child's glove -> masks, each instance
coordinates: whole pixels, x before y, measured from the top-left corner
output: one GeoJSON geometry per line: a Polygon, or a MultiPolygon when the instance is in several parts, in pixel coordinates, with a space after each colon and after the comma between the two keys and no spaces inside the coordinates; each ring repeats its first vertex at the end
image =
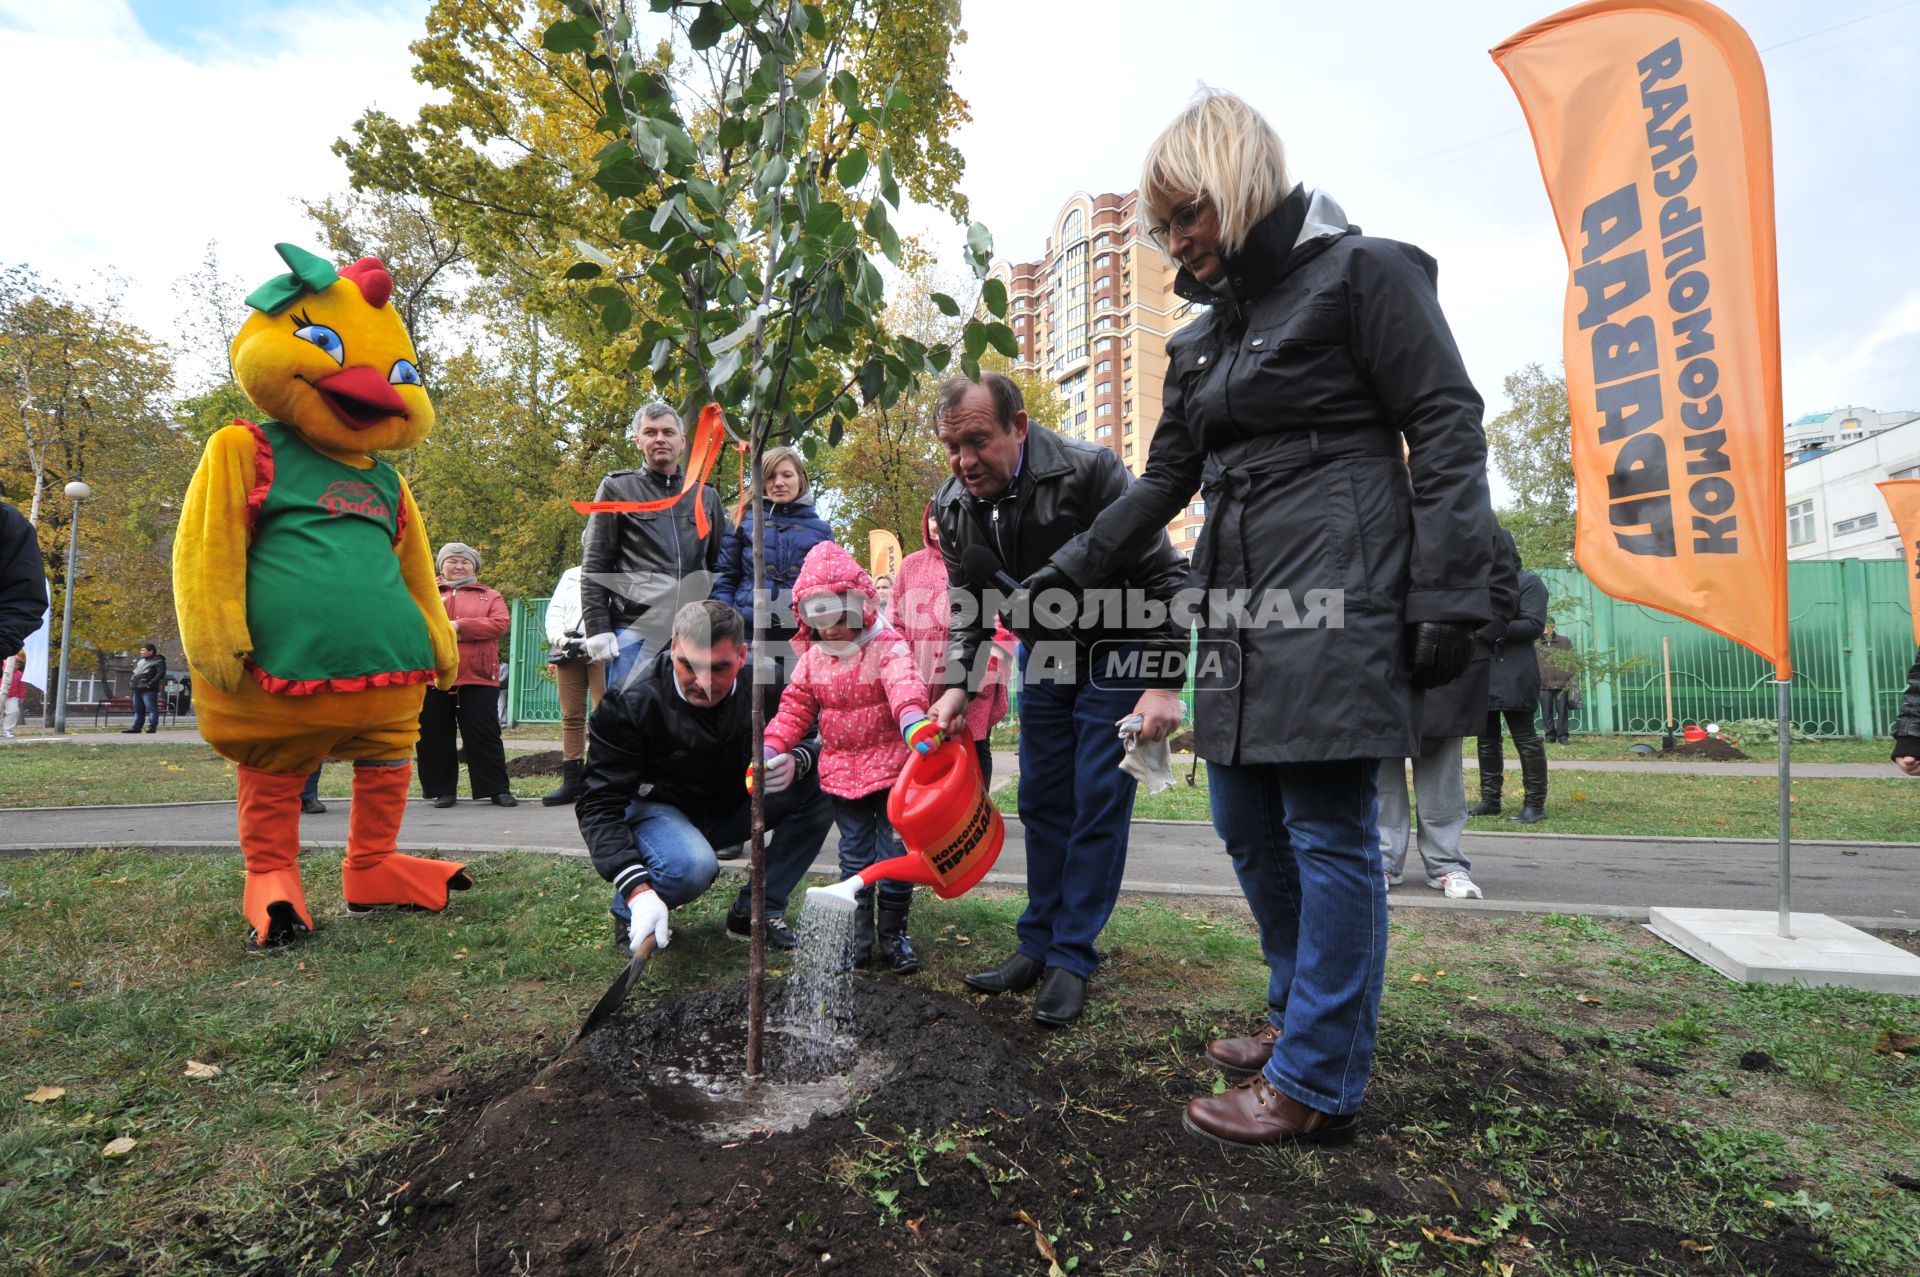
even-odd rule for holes
{"type": "MultiPolygon", "coordinates": [[[[765,758],[765,768],[769,795],[780,793],[790,787],[797,773],[796,760],[791,752],[775,753],[769,746],[765,758]]],[[[750,765],[746,772],[745,787],[750,794],[753,789],[754,768],[750,765]]]]}
{"type": "Polygon", "coordinates": [[[930,754],[944,743],[944,738],[930,718],[923,716],[902,724],[902,733],[906,744],[916,752],[922,755],[930,754]]]}

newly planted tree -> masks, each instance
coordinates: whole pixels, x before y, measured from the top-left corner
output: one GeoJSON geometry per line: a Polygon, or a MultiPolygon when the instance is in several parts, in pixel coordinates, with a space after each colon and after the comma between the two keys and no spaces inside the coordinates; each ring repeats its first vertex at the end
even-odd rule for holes
{"type": "MultiPolygon", "coordinates": [[[[624,251],[608,252],[584,240],[570,277],[595,281],[589,293],[609,334],[640,328],[632,360],[692,408],[724,405],[732,434],[747,443],[754,509],[763,498],[758,455],[771,440],[840,442],[844,429],[866,404],[891,404],[917,381],[956,366],[974,377],[988,348],[1017,356],[1004,285],[989,279],[983,287],[984,316],[963,321],[957,342],[933,345],[886,327],[885,281],[875,255],[899,266],[903,247],[892,219],[903,198],[894,152],[925,140],[924,106],[896,82],[861,74],[860,49],[876,30],[922,29],[922,39],[951,39],[958,8],[944,0],[802,3],[797,0],[652,0],[647,9],[617,0],[566,0],[567,15],[546,29],[541,44],[578,74],[602,109],[595,127],[609,139],[596,155],[594,183],[628,208],[619,225],[624,251]]],[[[764,774],[756,761],[753,808],[748,1072],[759,1073],[764,1009],[764,774]]],[[[966,257],[975,277],[985,279],[992,243],[984,226],[969,227],[966,257]]],[[[755,520],[753,559],[755,595],[764,591],[763,520],[755,520]]],[[[753,757],[759,759],[764,725],[758,697],[754,698],[753,757]]],[[[962,315],[961,302],[937,292],[929,300],[946,315],[962,315]]],[[[717,442],[695,439],[694,457],[717,453],[717,442]]],[[[690,463],[686,487],[694,489],[702,474],[690,463]]]]}

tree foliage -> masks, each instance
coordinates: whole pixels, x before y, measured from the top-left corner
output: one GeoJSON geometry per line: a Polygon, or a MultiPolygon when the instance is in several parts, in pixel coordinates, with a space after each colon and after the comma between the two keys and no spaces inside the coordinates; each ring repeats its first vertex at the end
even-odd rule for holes
{"type": "MultiPolygon", "coordinates": [[[[80,569],[74,607],[74,644],[101,656],[174,633],[169,557],[173,526],[195,457],[192,440],[171,419],[172,364],[164,348],[149,335],[117,318],[115,304],[88,305],[24,267],[0,274],[0,488],[35,520],[57,609],[69,579],[68,544],[74,505],[61,492],[67,481],[83,480],[95,489],[80,514],[80,569]]],[[[58,611],[53,615],[52,642],[60,643],[58,611]]]]}
{"type": "Polygon", "coordinates": [[[1488,422],[1487,434],[1490,459],[1514,491],[1513,505],[1499,512],[1500,521],[1514,536],[1523,563],[1531,569],[1573,567],[1576,495],[1572,462],[1569,410],[1564,374],[1549,374],[1536,362],[1506,377],[1502,385],[1510,406],[1488,422]]]}

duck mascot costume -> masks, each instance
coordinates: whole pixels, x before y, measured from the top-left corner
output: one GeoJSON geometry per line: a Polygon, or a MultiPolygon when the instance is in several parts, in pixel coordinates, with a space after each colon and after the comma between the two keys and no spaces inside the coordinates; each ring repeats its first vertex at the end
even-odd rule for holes
{"type": "Polygon", "coordinates": [[[462,865],[397,853],[425,686],[451,687],[458,664],[457,641],[440,599],[427,532],[405,480],[373,451],[413,447],[428,433],[434,416],[403,321],[389,303],[394,283],[380,261],[367,257],[342,270],[290,244],[276,249],[290,269],[247,296],[251,312],[230,347],[234,376],[267,421],[238,420],[211,436],[189,488],[173,551],[174,587],[200,731],[217,752],[237,764],[239,834],[247,871],[243,902],[250,954],[282,950],[314,930],[298,870],[300,795],[306,776],[328,757],[355,763],[343,892],[350,917],[385,908],[440,910],[470,882],[462,865]]]}

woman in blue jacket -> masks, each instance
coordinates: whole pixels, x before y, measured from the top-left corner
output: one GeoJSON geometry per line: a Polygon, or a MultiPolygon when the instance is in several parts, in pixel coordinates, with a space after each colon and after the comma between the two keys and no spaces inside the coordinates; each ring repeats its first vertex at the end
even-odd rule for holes
{"type": "Polygon", "coordinates": [[[810,500],[810,482],[803,456],[790,446],[767,448],[762,457],[763,509],[759,512],[737,511],[733,529],[722,543],[718,574],[711,597],[730,604],[754,626],[753,555],[754,520],[764,516],[765,591],[777,606],[764,620],[771,651],[792,637],[791,596],[793,585],[809,548],[834,538],[830,527],[817,514],[810,500]]]}

